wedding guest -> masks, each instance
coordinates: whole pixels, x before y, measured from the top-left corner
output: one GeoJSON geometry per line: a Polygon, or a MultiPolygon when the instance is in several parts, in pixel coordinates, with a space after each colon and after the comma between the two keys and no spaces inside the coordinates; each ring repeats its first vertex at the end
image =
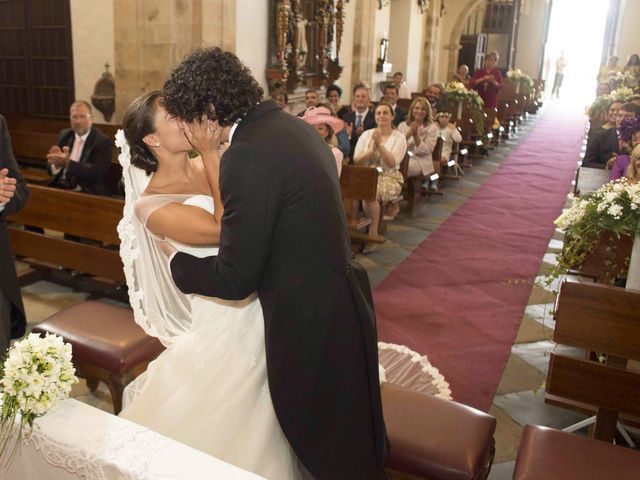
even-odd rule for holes
{"type": "MultiPolygon", "coordinates": [[[[391,106],[382,100],[376,107],[374,112],[376,127],[362,133],[358,140],[354,153],[354,164],[382,169],[378,179],[377,197],[376,201],[364,201],[364,207],[365,213],[372,223],[369,228],[369,236],[376,239],[380,239],[379,232],[380,206],[379,201],[386,205],[400,195],[404,181],[399,169],[401,163],[407,151],[407,143],[404,135],[393,129],[393,112],[391,106]]],[[[364,249],[370,251],[374,246],[369,245],[364,249]]]]}
{"type": "Polygon", "coordinates": [[[563,80],[564,76],[564,71],[568,63],[564,56],[564,52],[561,52],[560,56],[556,60],[556,70],[551,94],[552,98],[554,95],[559,99],[559,92],[562,85],[563,80]]]}
{"type": "Polygon", "coordinates": [[[608,82],[603,82],[598,84],[596,95],[598,96],[607,95],[609,94],[611,90],[609,85],[608,82]]]}
{"type": "Polygon", "coordinates": [[[627,177],[631,183],[640,183],[640,145],[637,145],[633,150],[630,157],[630,161],[629,166],[627,172],[627,177]]]}
{"type": "Polygon", "coordinates": [[[604,169],[612,159],[620,153],[619,130],[623,121],[633,119],[640,115],[640,107],[631,103],[626,103],[619,108],[616,115],[615,128],[603,129],[599,132],[594,134],[588,143],[583,161],[582,166],[587,167],[604,169]]]}
{"type": "Polygon", "coordinates": [[[452,147],[453,149],[453,143],[458,143],[462,141],[462,137],[455,123],[450,123],[451,114],[447,112],[439,112],[436,116],[436,122],[439,127],[439,135],[443,140],[443,144],[441,156],[441,165],[446,165],[451,157],[452,147]]]}
{"type": "Polygon", "coordinates": [[[0,335],[0,361],[4,359],[4,355],[8,348],[11,339],[20,337],[25,334],[26,324],[25,313],[18,280],[7,227],[7,217],[21,210],[25,205],[29,194],[26,183],[21,174],[13,153],[10,138],[5,119],[0,114],[0,272],[0,335]]]}
{"type": "Polygon", "coordinates": [[[272,95],[272,99],[275,100],[283,111],[288,112],[288,94],[284,91],[277,91],[272,95]]]}
{"type": "Polygon", "coordinates": [[[406,111],[397,105],[398,95],[398,87],[394,84],[389,84],[385,86],[384,91],[383,100],[391,105],[394,115],[393,124],[397,127],[400,123],[404,121],[407,113],[406,111]]]}
{"type": "Polygon", "coordinates": [[[466,87],[468,87],[470,77],[469,72],[469,67],[464,64],[460,64],[452,80],[452,81],[456,82],[461,83],[466,87]]]}
{"type": "Polygon", "coordinates": [[[99,195],[110,195],[109,174],[113,148],[113,140],[104,135],[92,122],[92,106],[86,101],[75,101],[70,107],[69,115],[70,127],[61,131],[58,138],[58,144],[51,147],[46,155],[49,173],[55,177],[49,186],[57,188],[76,190],[99,195]]]}
{"type": "Polygon", "coordinates": [[[399,72],[394,73],[393,78],[393,83],[398,89],[398,98],[405,99],[411,99],[411,92],[409,88],[403,80],[403,73],[398,71],[399,72]]]}
{"type": "Polygon", "coordinates": [[[628,99],[628,101],[637,105],[640,107],[640,95],[634,95],[628,99]]]}
{"type": "Polygon", "coordinates": [[[338,117],[342,119],[350,110],[349,106],[342,105],[340,102],[342,95],[342,89],[337,85],[333,84],[328,86],[326,92],[326,97],[328,102],[331,103],[338,117]]]}
{"type": "Polygon", "coordinates": [[[617,65],[619,60],[618,56],[610,56],[608,60],[606,65],[604,65],[600,68],[599,73],[597,79],[599,83],[609,83],[612,77],[616,77],[617,73],[621,71],[620,67],[617,65]]]}
{"type": "Polygon", "coordinates": [[[409,161],[407,173],[407,177],[422,176],[427,177],[439,168],[439,161],[437,169],[432,157],[432,153],[437,141],[439,128],[432,120],[430,104],[425,97],[416,97],[411,104],[407,120],[401,123],[398,127],[398,132],[404,135],[407,142],[407,149],[411,154],[409,161]]]}
{"type": "Polygon", "coordinates": [[[429,101],[432,113],[435,114],[439,111],[444,110],[446,105],[446,97],[444,93],[444,86],[439,83],[434,83],[427,88],[425,92],[425,96],[427,99],[429,101]]]}
{"type": "Polygon", "coordinates": [[[632,76],[633,79],[627,86],[631,88],[639,87],[640,71],[640,56],[634,53],[629,56],[628,61],[624,68],[624,72],[629,72],[632,76]]]}
{"type": "Polygon", "coordinates": [[[485,58],[484,67],[475,71],[469,83],[470,88],[476,90],[484,102],[484,109],[493,109],[497,108],[497,99],[498,93],[504,86],[501,74],[496,67],[499,57],[497,52],[493,51],[486,54],[485,58]]]}
{"type": "Polygon", "coordinates": [[[353,108],[343,118],[347,125],[347,128],[351,131],[350,138],[350,150],[349,157],[353,158],[354,152],[359,138],[364,131],[374,128],[376,124],[373,111],[369,109],[370,101],[369,90],[366,85],[359,83],[354,86],[353,91],[353,108]]]}
{"type": "Polygon", "coordinates": [[[319,101],[319,95],[316,89],[308,89],[305,93],[305,103],[306,107],[304,111],[299,112],[297,116],[302,117],[308,108],[317,106],[319,101]]]}
{"type": "Polygon", "coordinates": [[[342,170],[342,162],[344,155],[341,150],[332,145],[332,141],[336,133],[342,131],[345,125],[342,120],[334,116],[328,108],[321,106],[316,107],[311,107],[306,110],[302,118],[305,122],[315,127],[315,128],[321,136],[328,144],[335,158],[338,172],[339,177],[342,170]]]}
{"type": "MultiPolygon", "coordinates": [[[[348,158],[350,150],[350,142],[351,128],[343,120],[343,128],[334,133],[334,136],[331,138],[330,143],[333,147],[337,147],[339,151],[343,153],[343,158],[348,158]]],[[[331,115],[336,118],[338,118],[335,110],[332,104],[328,101],[319,103],[317,107],[323,107],[329,110],[331,115]]]]}
{"type": "Polygon", "coordinates": [[[622,150],[620,154],[612,158],[608,161],[607,168],[611,168],[610,179],[614,180],[625,176],[628,167],[630,163],[630,154],[635,147],[640,144],[640,116],[630,120],[626,120],[622,122],[620,129],[620,139],[622,143],[622,150]]]}

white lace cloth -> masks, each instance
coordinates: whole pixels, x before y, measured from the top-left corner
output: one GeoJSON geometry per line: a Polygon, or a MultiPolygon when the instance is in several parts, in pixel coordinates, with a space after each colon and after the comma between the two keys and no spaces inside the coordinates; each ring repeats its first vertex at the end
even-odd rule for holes
{"type": "Polygon", "coordinates": [[[32,436],[21,444],[8,471],[0,472],[2,480],[158,480],[191,480],[195,479],[244,480],[258,480],[263,478],[245,471],[124,419],[114,416],[73,399],[67,399],[55,410],[36,420],[32,436]]]}

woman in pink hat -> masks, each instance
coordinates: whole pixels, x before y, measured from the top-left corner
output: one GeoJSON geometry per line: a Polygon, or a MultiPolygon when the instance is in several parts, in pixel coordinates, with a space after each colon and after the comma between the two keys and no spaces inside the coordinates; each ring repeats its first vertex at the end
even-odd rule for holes
{"type": "Polygon", "coordinates": [[[338,118],[332,115],[330,109],[320,106],[318,107],[311,107],[306,110],[302,118],[307,123],[315,127],[319,134],[324,138],[334,155],[338,171],[338,176],[340,176],[342,168],[343,153],[332,144],[332,140],[337,132],[341,131],[345,126],[344,122],[338,118]]]}

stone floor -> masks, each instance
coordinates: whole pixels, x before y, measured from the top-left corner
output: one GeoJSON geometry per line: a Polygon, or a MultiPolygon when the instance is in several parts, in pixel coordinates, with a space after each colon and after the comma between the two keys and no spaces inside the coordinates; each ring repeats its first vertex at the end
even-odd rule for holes
{"type": "MultiPolygon", "coordinates": [[[[555,348],[551,340],[554,325],[550,313],[554,299],[553,295],[536,286],[532,290],[517,337],[490,410],[497,419],[496,444],[496,457],[489,479],[494,480],[510,479],[523,426],[528,423],[561,428],[581,420],[584,416],[570,411],[544,404],[544,384],[549,352],[555,348]]],[[[491,152],[489,157],[468,168],[461,179],[449,181],[442,196],[433,196],[423,201],[410,217],[401,212],[396,220],[388,225],[387,236],[390,240],[368,255],[359,255],[358,259],[367,269],[374,287],[417,246],[434,231],[494,172],[535,125],[537,119],[533,116],[521,129],[516,136],[491,152]]],[[[37,323],[64,307],[83,301],[86,295],[46,281],[40,281],[22,289],[29,325],[37,323]]],[[[95,395],[90,392],[82,380],[73,390],[72,397],[107,411],[112,411],[110,395],[102,384],[95,395]]],[[[540,270],[540,276],[547,270],[562,243],[562,235],[557,231],[550,242],[540,270]]],[[[26,267],[18,262],[18,269],[26,267]]]]}

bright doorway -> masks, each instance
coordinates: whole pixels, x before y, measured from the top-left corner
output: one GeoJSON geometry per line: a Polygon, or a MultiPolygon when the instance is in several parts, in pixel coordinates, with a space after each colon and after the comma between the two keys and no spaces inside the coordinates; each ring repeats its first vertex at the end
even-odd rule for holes
{"type": "Polygon", "coordinates": [[[597,74],[599,70],[610,0],[553,0],[549,26],[549,31],[545,51],[544,70],[543,74],[546,79],[547,91],[549,95],[555,78],[556,60],[563,51],[568,62],[560,94],[561,100],[583,106],[591,103],[595,95],[597,74]]]}

